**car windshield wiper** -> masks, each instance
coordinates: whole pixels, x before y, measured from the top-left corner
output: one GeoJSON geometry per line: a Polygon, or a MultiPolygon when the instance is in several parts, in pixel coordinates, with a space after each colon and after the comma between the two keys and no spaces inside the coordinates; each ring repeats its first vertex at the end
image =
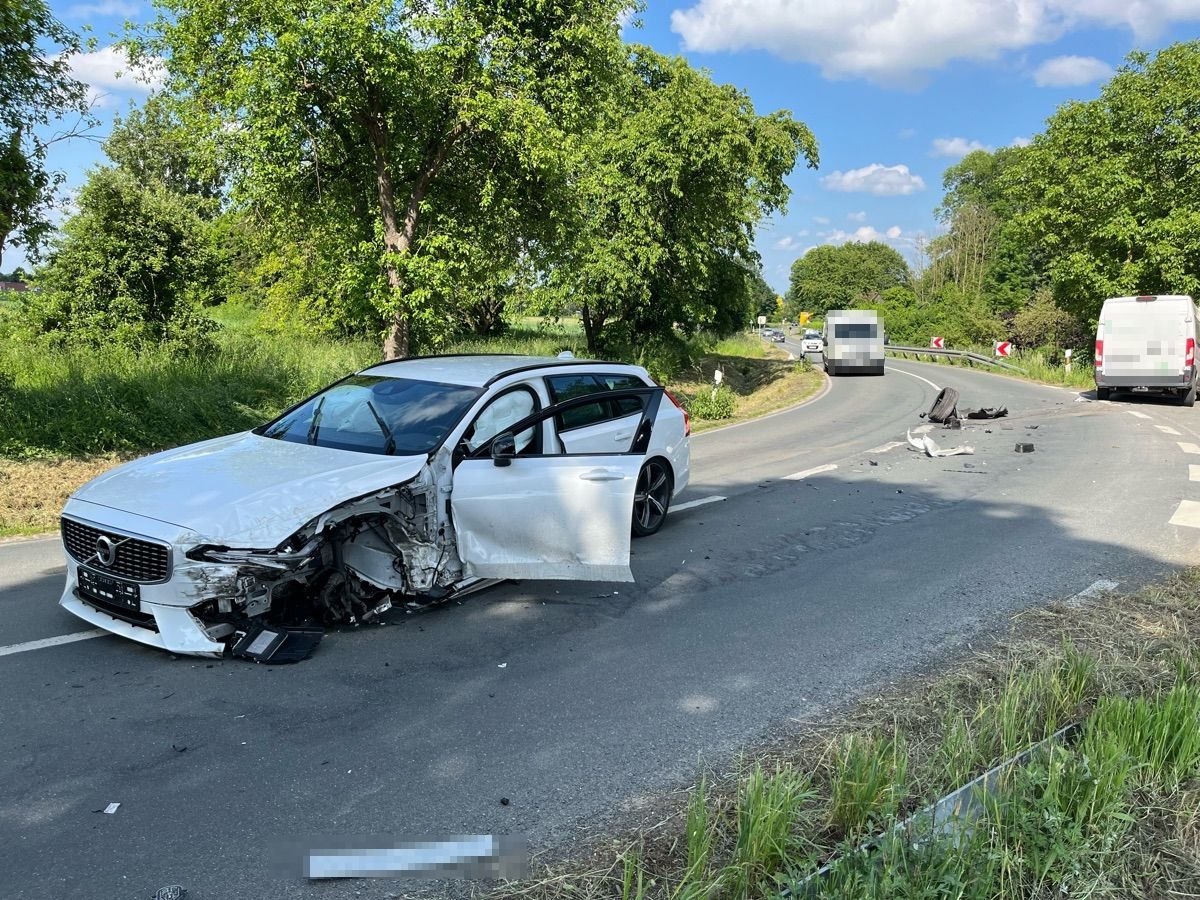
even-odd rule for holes
{"type": "Polygon", "coordinates": [[[385,421],[378,412],[372,402],[369,400],[365,402],[374,417],[382,432],[386,438],[384,453],[387,455],[393,455],[396,447],[394,436],[385,421]]]}
{"type": "Polygon", "coordinates": [[[326,397],[322,396],[314,410],[313,417],[307,432],[307,444],[315,444],[318,437],[323,406],[326,397]]]}

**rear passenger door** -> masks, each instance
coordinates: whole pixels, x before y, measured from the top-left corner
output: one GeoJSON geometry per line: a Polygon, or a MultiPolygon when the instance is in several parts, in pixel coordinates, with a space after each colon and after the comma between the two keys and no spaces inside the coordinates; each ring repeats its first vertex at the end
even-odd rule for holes
{"type": "MultiPolygon", "coordinates": [[[[643,404],[634,396],[615,399],[598,398],[596,402],[577,406],[556,417],[555,425],[562,451],[569,454],[626,452],[641,421],[643,404]]],[[[641,389],[648,387],[639,377],[623,373],[573,373],[547,377],[547,383],[554,403],[614,390],[641,389]]]]}

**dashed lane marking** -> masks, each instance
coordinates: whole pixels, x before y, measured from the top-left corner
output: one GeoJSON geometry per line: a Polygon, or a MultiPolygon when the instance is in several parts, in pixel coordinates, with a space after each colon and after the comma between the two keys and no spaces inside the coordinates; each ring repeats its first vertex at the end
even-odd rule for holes
{"type": "Polygon", "coordinates": [[[1169,435],[1177,436],[1181,436],[1181,432],[1171,427],[1162,425],[1156,425],[1155,427],[1162,432],[1169,435]]]}
{"type": "Polygon", "coordinates": [[[827,464],[784,476],[783,480],[801,480],[810,476],[832,471],[839,467],[835,464],[827,464]]]}
{"type": "Polygon", "coordinates": [[[1132,410],[1127,410],[1127,413],[1132,416],[1142,419],[1151,419],[1151,416],[1141,412],[1132,410]]]}
{"type": "Polygon", "coordinates": [[[1182,442],[1177,442],[1177,444],[1183,452],[1190,454],[1200,455],[1200,446],[1194,443],[1182,442]]]}
{"type": "Polygon", "coordinates": [[[1200,502],[1194,501],[1182,500],[1168,523],[1177,526],[1196,528],[1200,528],[1200,502]]]}
{"type": "Polygon", "coordinates": [[[1189,481],[1200,481],[1200,465],[1190,464],[1189,467],[1189,481]]]}
{"type": "Polygon", "coordinates": [[[878,454],[885,453],[893,449],[904,446],[906,442],[893,441],[865,451],[867,454],[878,454]]]}
{"type": "Polygon", "coordinates": [[[98,629],[92,631],[81,632],[21,643],[0,647],[0,656],[8,655],[51,647],[104,636],[110,633],[106,631],[98,629]]]}
{"type": "Polygon", "coordinates": [[[716,495],[690,501],[674,506],[669,509],[669,513],[675,513],[698,507],[703,505],[726,500],[725,496],[714,496],[716,495]]]}

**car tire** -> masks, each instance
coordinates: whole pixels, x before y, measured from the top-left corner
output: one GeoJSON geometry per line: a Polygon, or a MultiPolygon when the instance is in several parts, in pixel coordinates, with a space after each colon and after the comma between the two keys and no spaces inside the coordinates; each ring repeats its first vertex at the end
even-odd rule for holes
{"type": "Polygon", "coordinates": [[[1102,401],[1108,401],[1111,396],[1111,388],[1102,388],[1098,387],[1096,390],[1096,399],[1102,401]]]}
{"type": "Polygon", "coordinates": [[[1188,389],[1183,392],[1180,396],[1180,404],[1185,407],[1194,407],[1197,393],[1197,386],[1193,385],[1188,389]]]}
{"type": "Polygon", "coordinates": [[[646,462],[639,472],[635,489],[632,519],[632,534],[636,537],[650,536],[660,530],[666,519],[673,490],[673,480],[670,466],[664,459],[656,457],[646,462]]]}

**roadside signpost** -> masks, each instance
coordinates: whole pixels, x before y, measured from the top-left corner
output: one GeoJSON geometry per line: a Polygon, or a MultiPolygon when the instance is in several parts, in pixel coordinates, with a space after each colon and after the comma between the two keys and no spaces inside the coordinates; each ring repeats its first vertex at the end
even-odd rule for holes
{"type": "Polygon", "coordinates": [[[944,349],[944,337],[940,336],[935,336],[931,338],[930,347],[932,349],[944,349]]]}
{"type": "Polygon", "coordinates": [[[1013,348],[1012,343],[1007,341],[994,342],[994,356],[1006,358],[1011,356],[1013,348]]]}

